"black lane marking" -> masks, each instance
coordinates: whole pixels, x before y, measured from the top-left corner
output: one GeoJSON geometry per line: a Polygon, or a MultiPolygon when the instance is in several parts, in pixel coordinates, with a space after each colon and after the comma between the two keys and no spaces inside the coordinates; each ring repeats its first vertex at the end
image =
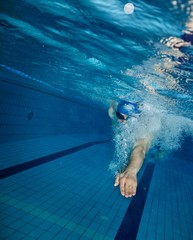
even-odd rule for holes
{"type": "Polygon", "coordinates": [[[121,224],[119,229],[115,238],[115,240],[136,240],[137,235],[140,222],[148,192],[153,173],[155,167],[155,163],[149,163],[146,167],[144,171],[143,175],[137,188],[137,191],[136,196],[133,197],[121,224]]]}
{"type": "Polygon", "coordinates": [[[56,97],[67,101],[81,105],[85,107],[85,106],[90,108],[92,106],[86,105],[84,104],[74,100],[66,98],[67,97],[62,96],[52,93],[37,89],[33,87],[29,86],[24,86],[18,83],[14,83],[9,80],[3,79],[5,80],[0,79],[1,82],[3,82],[7,83],[11,85],[11,84],[17,86],[29,89],[34,91],[43,93],[47,95],[56,97]]]}
{"type": "Polygon", "coordinates": [[[105,141],[100,141],[92,142],[81,145],[65,150],[55,153],[42,157],[23,163],[11,167],[5,168],[7,169],[0,170],[0,179],[3,179],[21,172],[32,168],[46,163],[57,159],[64,156],[68,155],[81,150],[98,144],[110,142],[112,140],[103,140],[105,141]]]}

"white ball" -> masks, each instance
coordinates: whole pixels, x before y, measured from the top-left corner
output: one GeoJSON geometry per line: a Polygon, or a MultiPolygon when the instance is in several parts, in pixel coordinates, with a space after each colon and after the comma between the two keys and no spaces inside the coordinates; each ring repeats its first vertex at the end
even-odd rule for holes
{"type": "Polygon", "coordinates": [[[128,3],[126,4],[125,4],[124,8],[124,12],[127,14],[132,14],[134,10],[134,5],[132,3],[128,3]]]}

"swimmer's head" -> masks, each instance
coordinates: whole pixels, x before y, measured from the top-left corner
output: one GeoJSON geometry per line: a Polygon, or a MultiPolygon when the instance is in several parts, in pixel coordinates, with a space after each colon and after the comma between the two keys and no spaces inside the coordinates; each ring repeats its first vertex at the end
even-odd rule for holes
{"type": "Polygon", "coordinates": [[[119,121],[119,122],[123,122],[125,123],[128,119],[130,117],[136,117],[137,114],[140,114],[140,112],[138,108],[138,104],[129,102],[127,101],[120,101],[117,107],[116,115],[119,121]]]}

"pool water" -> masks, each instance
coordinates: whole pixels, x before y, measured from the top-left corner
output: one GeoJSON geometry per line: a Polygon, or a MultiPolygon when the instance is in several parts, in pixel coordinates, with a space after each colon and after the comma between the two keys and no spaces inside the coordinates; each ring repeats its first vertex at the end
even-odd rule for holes
{"type": "Polygon", "coordinates": [[[135,239],[142,240],[176,240],[193,239],[193,163],[192,159],[193,113],[193,2],[188,0],[150,1],[139,0],[130,2],[134,5],[134,11],[129,14],[123,10],[128,1],[108,0],[53,1],[47,0],[9,0],[1,1],[0,14],[0,136],[0,176],[1,180],[0,193],[0,240],[18,239],[89,240],[131,240],[135,239]],[[125,162],[126,156],[136,140],[145,133],[153,135],[152,146],[138,175],[137,195],[131,198],[125,198],[121,195],[118,187],[114,187],[115,173],[125,162]],[[111,122],[107,113],[110,104],[124,100],[139,104],[142,113],[139,118],[131,119],[123,126],[119,126],[121,134],[112,131],[111,122]]]}

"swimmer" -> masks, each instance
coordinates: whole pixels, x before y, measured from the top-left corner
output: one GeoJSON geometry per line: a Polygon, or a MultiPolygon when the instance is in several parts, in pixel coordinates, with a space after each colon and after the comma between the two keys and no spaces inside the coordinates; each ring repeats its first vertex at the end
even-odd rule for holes
{"type": "MultiPolygon", "coordinates": [[[[114,186],[118,186],[119,184],[121,194],[127,198],[130,197],[134,196],[136,194],[137,184],[137,174],[139,171],[144,161],[146,153],[147,153],[151,145],[151,137],[140,137],[135,143],[132,150],[130,155],[129,162],[125,170],[117,175],[116,178],[114,186]]],[[[108,113],[112,121],[112,125],[113,129],[116,128],[116,124],[118,123],[122,124],[126,124],[128,119],[135,116],[140,114],[140,112],[137,104],[125,101],[121,101],[118,105],[114,101],[108,110],[108,113]]]]}

